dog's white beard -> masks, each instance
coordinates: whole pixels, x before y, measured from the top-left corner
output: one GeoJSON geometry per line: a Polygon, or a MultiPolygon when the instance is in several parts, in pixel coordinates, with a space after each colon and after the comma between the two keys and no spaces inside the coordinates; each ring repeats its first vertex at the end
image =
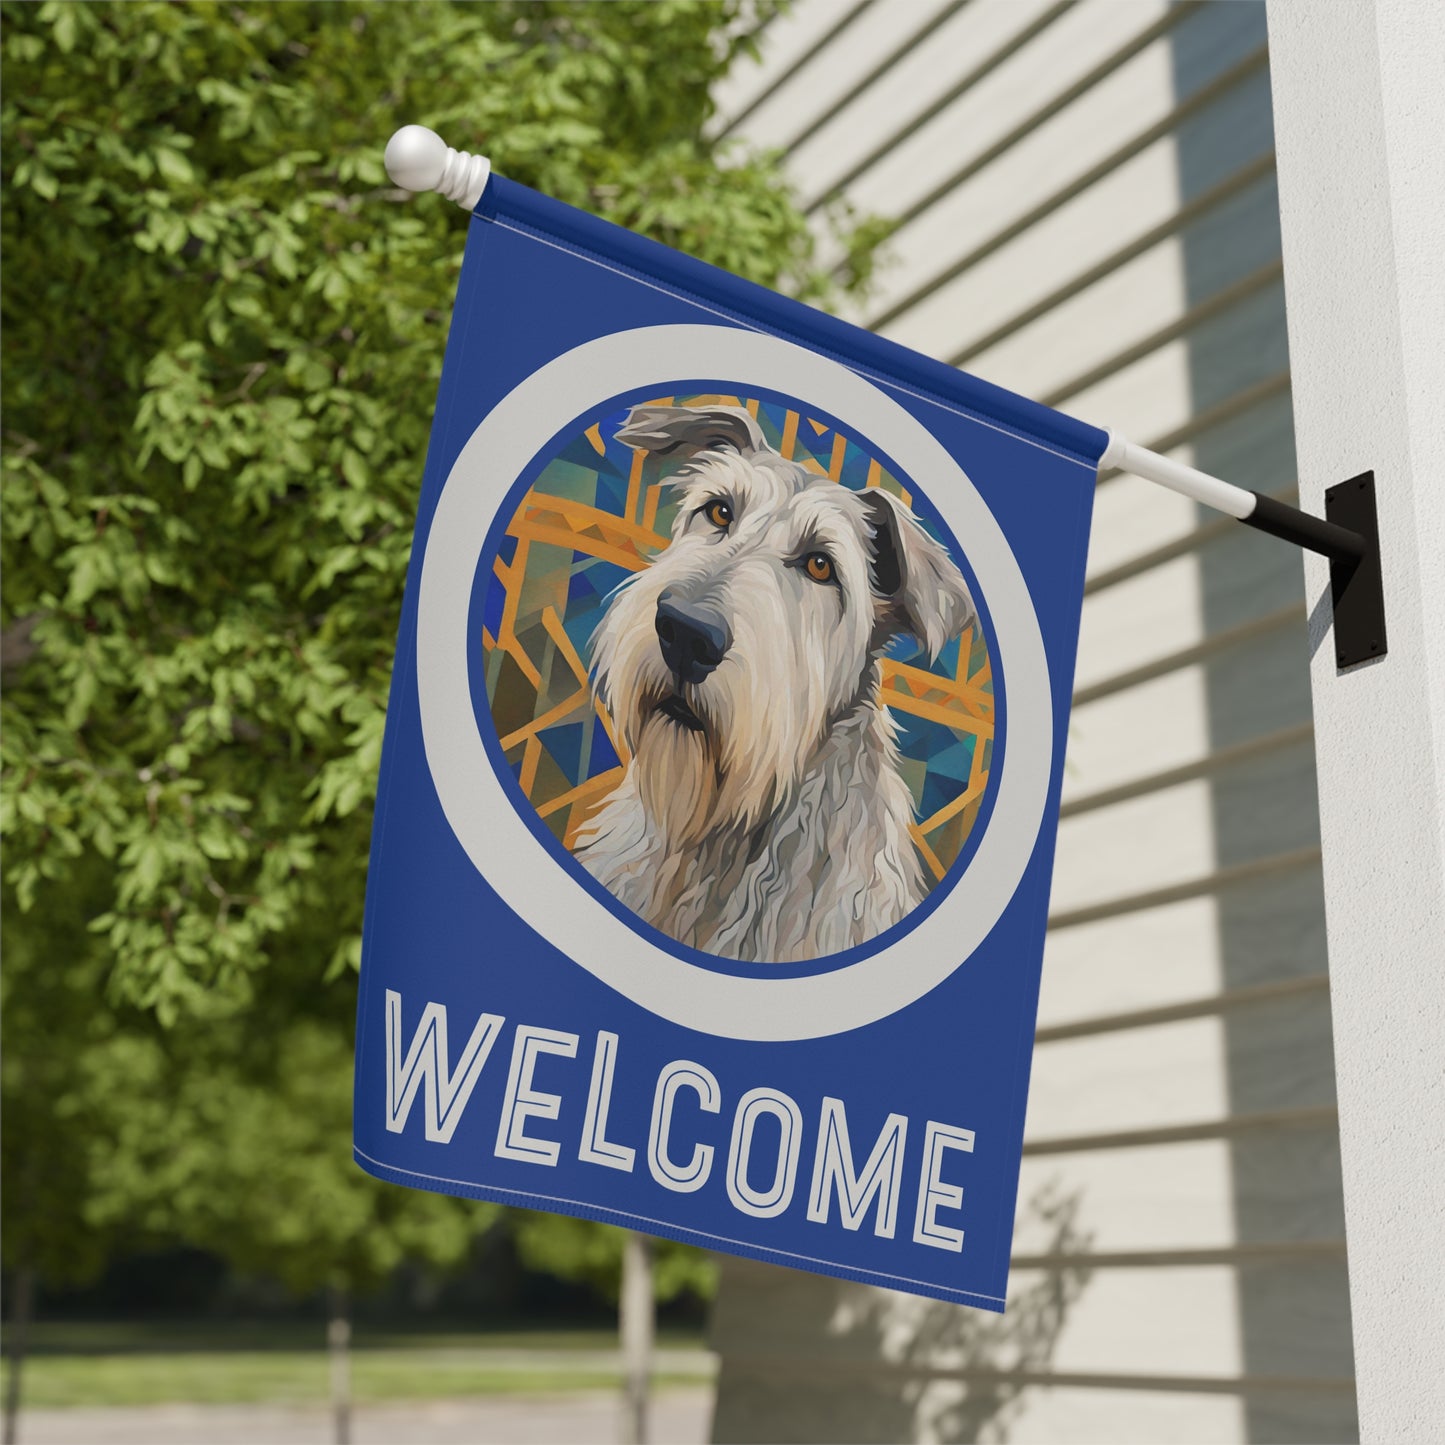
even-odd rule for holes
{"type": "Polygon", "coordinates": [[[670,847],[682,847],[702,839],[713,826],[718,787],[716,767],[704,734],[688,729],[657,713],[647,720],[632,766],[639,798],[658,831],[670,847]]]}

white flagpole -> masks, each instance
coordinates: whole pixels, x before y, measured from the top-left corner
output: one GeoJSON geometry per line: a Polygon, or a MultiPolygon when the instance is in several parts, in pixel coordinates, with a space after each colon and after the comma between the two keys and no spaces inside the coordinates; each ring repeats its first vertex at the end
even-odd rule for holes
{"type": "Polygon", "coordinates": [[[1111,428],[1107,428],[1109,442],[1100,460],[1100,469],[1115,468],[1151,481],[1240,520],[1247,520],[1255,511],[1257,500],[1256,494],[1130,442],[1111,428]]]}
{"type": "Polygon", "coordinates": [[[1357,563],[1369,548],[1369,542],[1362,534],[1293,508],[1266,495],[1235,486],[1216,477],[1135,444],[1108,428],[1109,442],[1100,460],[1100,468],[1116,468],[1179,493],[1258,529],[1345,564],[1357,563]]]}

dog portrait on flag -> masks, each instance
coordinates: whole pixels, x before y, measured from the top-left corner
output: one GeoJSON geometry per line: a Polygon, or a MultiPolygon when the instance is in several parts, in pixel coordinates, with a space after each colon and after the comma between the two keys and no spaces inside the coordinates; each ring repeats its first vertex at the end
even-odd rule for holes
{"type": "Polygon", "coordinates": [[[483,640],[492,717],[516,783],[570,857],[631,916],[687,949],[748,964],[799,964],[849,952],[902,924],[954,867],[979,812],[992,756],[992,671],[974,597],[949,539],[922,501],[855,438],[793,406],[760,398],[687,396],[630,405],[573,439],[530,486],[512,518],[490,583],[483,640]]]}
{"type": "Polygon", "coordinates": [[[757,1260],[991,1311],[1004,1310],[1092,510],[1109,434],[520,185],[424,134],[402,169],[468,204],[467,240],[421,488],[381,750],[358,995],[354,1151],[360,1167],[393,1184],[589,1218],[757,1260]]]}

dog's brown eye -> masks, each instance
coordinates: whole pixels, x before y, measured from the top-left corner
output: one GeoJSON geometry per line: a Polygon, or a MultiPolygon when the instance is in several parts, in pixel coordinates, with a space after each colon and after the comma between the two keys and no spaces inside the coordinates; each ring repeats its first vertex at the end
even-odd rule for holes
{"type": "Polygon", "coordinates": [[[729,502],[719,499],[711,502],[704,508],[704,515],[712,524],[721,529],[726,529],[733,520],[733,512],[729,502]]]}
{"type": "Polygon", "coordinates": [[[834,565],[832,561],[825,553],[816,552],[806,557],[804,564],[807,575],[817,583],[827,583],[832,581],[834,577],[834,565]]]}

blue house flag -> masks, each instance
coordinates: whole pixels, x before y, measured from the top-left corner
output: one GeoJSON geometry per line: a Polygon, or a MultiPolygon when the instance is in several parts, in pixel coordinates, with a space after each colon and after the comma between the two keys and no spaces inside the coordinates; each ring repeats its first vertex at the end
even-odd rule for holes
{"type": "Polygon", "coordinates": [[[354,1153],[365,1170],[400,1184],[593,1218],[741,1255],[999,1311],[1004,1302],[1087,539],[1102,432],[494,176],[473,213],[427,459],[386,727],[369,875],[358,1025],[354,1153]]]}

